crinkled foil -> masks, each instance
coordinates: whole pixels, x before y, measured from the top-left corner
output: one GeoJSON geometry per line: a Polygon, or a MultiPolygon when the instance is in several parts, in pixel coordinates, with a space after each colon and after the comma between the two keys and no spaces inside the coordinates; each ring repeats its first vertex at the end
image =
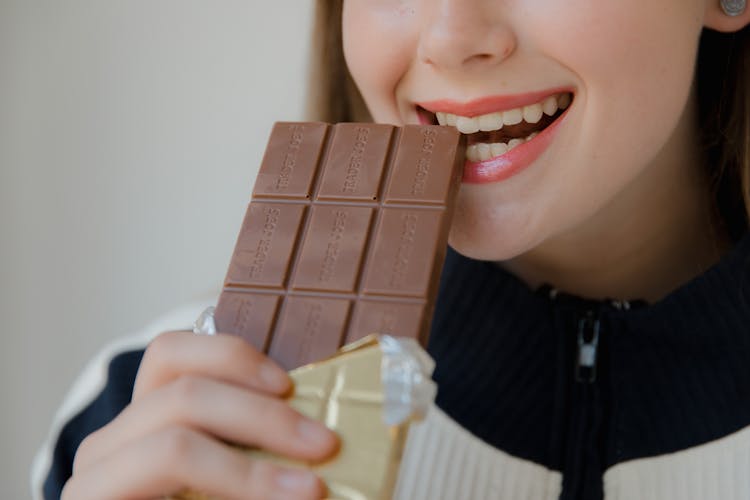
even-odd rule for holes
{"type": "MultiPolygon", "coordinates": [[[[340,436],[341,447],[337,455],[327,462],[312,464],[285,459],[257,449],[245,449],[253,459],[269,460],[290,467],[302,467],[314,471],[328,486],[328,498],[345,500],[390,499],[395,485],[409,424],[422,416],[435,397],[436,387],[431,378],[434,362],[415,341],[386,336],[372,335],[344,347],[334,357],[290,371],[296,388],[289,404],[302,413],[324,423],[340,436]]],[[[189,491],[177,496],[173,500],[220,500],[198,493],[189,491]]]]}

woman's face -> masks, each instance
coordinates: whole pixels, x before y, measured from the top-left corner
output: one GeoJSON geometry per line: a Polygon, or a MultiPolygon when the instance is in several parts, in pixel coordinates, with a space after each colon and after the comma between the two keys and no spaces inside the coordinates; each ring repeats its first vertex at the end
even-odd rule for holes
{"type": "MultiPolygon", "coordinates": [[[[662,159],[669,144],[675,143],[675,131],[692,129],[678,126],[687,115],[695,59],[705,8],[704,0],[646,0],[612,1],[590,0],[345,0],[343,15],[344,50],[348,66],[376,122],[401,124],[437,121],[453,123],[469,135],[469,159],[449,240],[459,252],[480,259],[503,260],[522,254],[547,240],[581,229],[598,214],[606,213],[634,182],[662,159]],[[544,133],[525,142],[530,134],[541,129],[544,133]],[[471,133],[478,125],[487,131],[471,133]],[[505,152],[508,144],[518,147],[505,152]]],[[[631,206],[635,217],[640,207],[631,206]]]]}

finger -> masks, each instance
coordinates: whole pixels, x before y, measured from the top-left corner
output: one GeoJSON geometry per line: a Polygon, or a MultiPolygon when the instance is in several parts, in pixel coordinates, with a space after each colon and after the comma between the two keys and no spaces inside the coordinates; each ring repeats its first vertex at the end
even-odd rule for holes
{"type": "Polygon", "coordinates": [[[134,439],[177,424],[197,429],[226,441],[242,445],[257,447],[289,457],[313,461],[319,461],[331,455],[338,449],[338,439],[335,434],[320,423],[303,416],[293,409],[283,400],[210,379],[192,376],[185,376],[146,395],[138,402],[130,405],[106,427],[90,435],[81,443],[74,465],[76,471],[85,470],[102,457],[113,453],[134,439]]]}
{"type": "Polygon", "coordinates": [[[250,458],[187,427],[174,427],[144,436],[111,455],[101,459],[84,473],[74,475],[65,486],[62,495],[62,500],[146,499],[176,494],[186,488],[220,498],[251,500],[259,499],[292,498],[308,499],[321,498],[325,489],[319,479],[309,471],[288,469],[250,458]]]}
{"type": "Polygon", "coordinates": [[[137,375],[132,398],[136,400],[155,388],[166,384],[185,373],[190,373],[218,379],[271,394],[282,395],[290,391],[293,384],[287,373],[269,358],[258,351],[242,339],[233,335],[221,334],[206,336],[179,331],[161,334],[147,348],[137,375]]]}

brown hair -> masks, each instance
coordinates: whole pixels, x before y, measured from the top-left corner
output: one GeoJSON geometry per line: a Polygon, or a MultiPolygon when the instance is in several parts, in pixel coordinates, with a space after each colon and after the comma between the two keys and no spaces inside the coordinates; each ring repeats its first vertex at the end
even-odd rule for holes
{"type": "Polygon", "coordinates": [[[333,123],[354,121],[361,122],[372,121],[369,112],[349,72],[345,62],[342,39],[342,14],[343,0],[317,0],[315,10],[310,71],[310,82],[307,99],[307,114],[309,119],[333,123]]]}
{"type": "Polygon", "coordinates": [[[727,34],[705,29],[702,34],[699,50],[696,70],[699,116],[708,172],[717,208],[732,239],[736,240],[747,227],[750,210],[750,26],[738,32],[727,34]]]}
{"type": "MultiPolygon", "coordinates": [[[[738,32],[727,34],[705,29],[701,37],[696,70],[699,116],[708,172],[718,213],[732,239],[737,240],[747,228],[750,211],[750,26],[738,32]]],[[[316,0],[307,113],[310,119],[331,122],[354,121],[371,121],[370,115],[345,64],[341,29],[343,0],[316,0]]]]}

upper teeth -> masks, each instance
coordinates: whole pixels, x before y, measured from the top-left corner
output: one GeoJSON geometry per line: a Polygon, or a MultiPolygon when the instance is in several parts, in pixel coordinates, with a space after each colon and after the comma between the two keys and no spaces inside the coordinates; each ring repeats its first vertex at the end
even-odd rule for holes
{"type": "Polygon", "coordinates": [[[500,130],[505,125],[514,125],[524,121],[528,123],[538,123],[544,114],[552,116],[560,109],[566,109],[570,103],[570,93],[564,93],[547,97],[544,101],[521,107],[472,117],[468,117],[442,112],[436,112],[438,124],[454,126],[462,133],[469,134],[481,131],[491,131],[500,130]]]}

